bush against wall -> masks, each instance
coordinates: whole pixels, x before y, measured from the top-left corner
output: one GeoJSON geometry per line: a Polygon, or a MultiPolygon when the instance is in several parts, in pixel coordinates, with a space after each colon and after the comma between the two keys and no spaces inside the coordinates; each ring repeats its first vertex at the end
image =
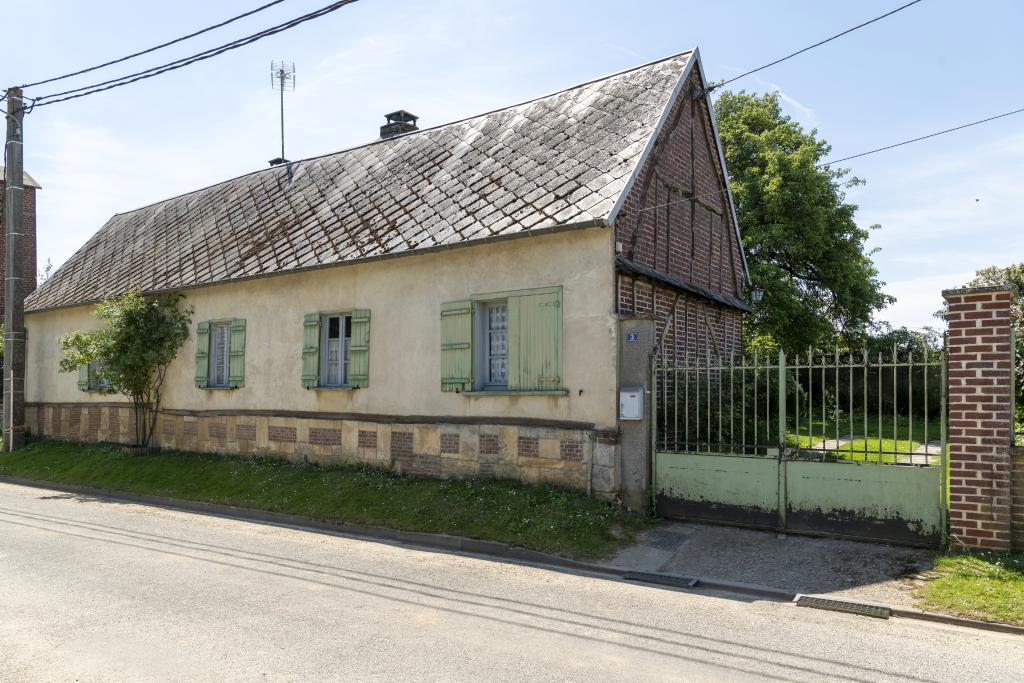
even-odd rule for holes
{"type": "Polygon", "coordinates": [[[145,298],[138,290],[131,290],[119,296],[108,299],[97,305],[94,315],[106,324],[104,328],[89,332],[75,331],[58,339],[64,353],[59,369],[65,372],[76,372],[85,365],[95,377],[94,390],[107,394],[123,394],[131,399],[135,413],[136,445],[148,447],[155,429],[167,369],[188,337],[194,309],[178,306],[184,296],[177,293],[145,298]]]}

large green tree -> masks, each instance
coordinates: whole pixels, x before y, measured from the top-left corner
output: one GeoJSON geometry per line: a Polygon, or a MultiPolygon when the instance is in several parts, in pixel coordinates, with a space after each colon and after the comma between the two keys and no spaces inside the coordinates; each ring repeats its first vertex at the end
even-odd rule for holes
{"type": "Polygon", "coordinates": [[[871,325],[873,313],[895,300],[881,291],[883,286],[866,245],[869,231],[858,226],[853,218],[858,207],[846,201],[844,189],[863,182],[844,169],[822,166],[832,147],[817,137],[817,130],[806,131],[781,110],[778,92],[762,95],[725,91],[717,98],[716,114],[754,287],[764,289],[763,297],[747,320],[748,336],[768,335],[784,348],[797,351],[841,338],[861,337],[871,325]]]}

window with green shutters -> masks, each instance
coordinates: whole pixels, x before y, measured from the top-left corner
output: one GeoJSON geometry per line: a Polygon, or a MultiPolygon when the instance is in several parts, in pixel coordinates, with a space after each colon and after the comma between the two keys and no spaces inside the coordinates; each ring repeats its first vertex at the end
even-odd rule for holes
{"type": "Polygon", "coordinates": [[[200,322],[197,327],[195,359],[196,363],[195,382],[198,388],[223,388],[234,389],[244,386],[245,360],[246,321],[242,319],[200,322]]]}
{"type": "Polygon", "coordinates": [[[302,383],[305,388],[365,388],[369,384],[370,310],[357,309],[350,312],[318,312],[305,314],[303,324],[302,383]]]}
{"type": "Polygon", "coordinates": [[[443,391],[466,392],[549,392],[564,393],[562,373],[562,287],[548,287],[539,289],[476,295],[466,300],[444,303],[441,312],[441,387],[443,391]]]}

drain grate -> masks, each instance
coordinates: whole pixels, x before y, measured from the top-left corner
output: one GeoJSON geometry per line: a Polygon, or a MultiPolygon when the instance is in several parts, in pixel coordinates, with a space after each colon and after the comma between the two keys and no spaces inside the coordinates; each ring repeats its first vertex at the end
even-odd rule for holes
{"type": "Polygon", "coordinates": [[[650,583],[670,586],[682,588],[693,588],[700,582],[696,579],[685,577],[664,574],[641,572],[626,572],[621,576],[624,580],[650,583]]]}
{"type": "Polygon", "coordinates": [[[891,609],[887,607],[816,597],[801,595],[797,595],[794,602],[799,606],[847,613],[876,618],[886,619],[890,618],[891,609]]]}

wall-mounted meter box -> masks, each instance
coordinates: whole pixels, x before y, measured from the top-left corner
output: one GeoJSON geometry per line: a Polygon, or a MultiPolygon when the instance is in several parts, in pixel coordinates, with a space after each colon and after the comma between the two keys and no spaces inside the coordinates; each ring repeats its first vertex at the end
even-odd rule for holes
{"type": "Polygon", "coordinates": [[[625,386],[620,388],[619,413],[620,420],[643,420],[643,402],[644,388],[641,386],[625,386]]]}

